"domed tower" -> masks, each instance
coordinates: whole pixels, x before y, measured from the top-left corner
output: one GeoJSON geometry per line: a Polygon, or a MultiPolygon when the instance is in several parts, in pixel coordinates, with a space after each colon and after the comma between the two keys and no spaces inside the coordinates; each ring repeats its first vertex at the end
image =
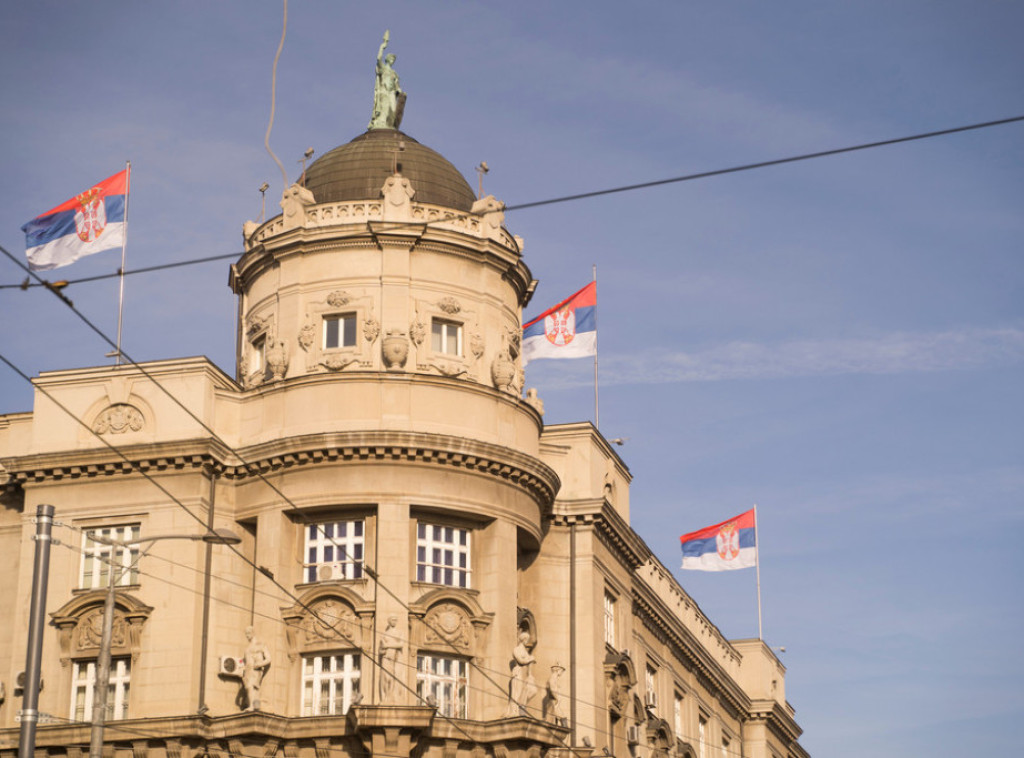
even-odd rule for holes
{"type": "MultiPolygon", "coordinates": [[[[358,633],[332,646],[314,634],[291,635],[287,642],[296,672],[267,679],[267,701],[292,704],[293,715],[308,715],[326,707],[315,693],[295,690],[323,668],[362,653],[361,704],[413,706],[436,702],[442,715],[490,722],[509,713],[507,673],[490,683],[482,672],[507,670],[510,655],[524,631],[536,643],[532,615],[518,600],[522,562],[538,552],[545,518],[550,515],[559,479],[540,457],[541,415],[521,394],[523,375],[519,353],[521,314],[535,284],[521,256],[522,241],[504,229],[502,205],[492,197],[477,199],[463,176],[443,156],[394,128],[374,128],[321,156],[283,196],[280,215],[260,225],[245,225],[245,253],[232,268],[231,285],[239,300],[238,379],[246,389],[239,438],[247,446],[271,448],[314,465],[284,465],[274,480],[290,504],[259,480],[236,487],[236,517],[257,530],[257,559],[280,577],[294,575],[301,602],[284,614],[295,630],[316,626],[310,610],[346,619],[358,633]],[[386,649],[389,636],[401,641],[402,665],[389,671],[364,659],[368,651],[386,649]],[[287,548],[294,523],[296,549],[287,548]]],[[[267,600],[267,614],[281,613],[267,600]]]]}

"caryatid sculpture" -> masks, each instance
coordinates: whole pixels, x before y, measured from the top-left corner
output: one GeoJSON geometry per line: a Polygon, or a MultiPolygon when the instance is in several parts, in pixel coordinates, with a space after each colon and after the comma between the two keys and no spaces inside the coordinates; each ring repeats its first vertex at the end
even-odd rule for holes
{"type": "Polygon", "coordinates": [[[400,88],[399,78],[393,67],[397,56],[389,53],[385,58],[384,53],[390,38],[389,29],[384,35],[377,54],[373,113],[367,129],[398,129],[401,123],[406,95],[400,88]]]}
{"type": "Polygon", "coordinates": [[[509,686],[509,700],[505,717],[510,718],[528,715],[527,706],[529,702],[537,692],[537,687],[530,669],[535,660],[529,648],[530,634],[524,630],[519,635],[518,642],[513,651],[512,671],[509,686]]]}
{"type": "Polygon", "coordinates": [[[379,704],[389,704],[393,696],[398,659],[403,649],[402,643],[394,631],[397,625],[397,617],[392,616],[388,618],[386,629],[381,636],[378,648],[378,653],[380,665],[379,698],[379,704]]]}

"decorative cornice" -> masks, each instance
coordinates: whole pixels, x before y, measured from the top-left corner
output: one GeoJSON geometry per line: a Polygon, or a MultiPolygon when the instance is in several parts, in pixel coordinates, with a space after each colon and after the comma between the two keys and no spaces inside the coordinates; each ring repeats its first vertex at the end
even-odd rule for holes
{"type": "Polygon", "coordinates": [[[205,438],[156,445],[128,446],[119,449],[129,460],[120,459],[107,448],[4,459],[10,485],[131,474],[142,472],[197,469],[206,466],[227,480],[240,480],[290,468],[337,461],[380,462],[403,461],[455,467],[494,477],[518,487],[528,493],[545,513],[549,512],[559,485],[559,478],[546,464],[518,451],[484,442],[446,435],[411,432],[368,431],[296,436],[239,449],[238,454],[205,438]]]}

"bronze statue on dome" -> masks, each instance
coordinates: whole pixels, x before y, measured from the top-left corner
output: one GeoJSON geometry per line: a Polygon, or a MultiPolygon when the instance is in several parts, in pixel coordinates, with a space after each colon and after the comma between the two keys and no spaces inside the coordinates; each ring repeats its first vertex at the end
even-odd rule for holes
{"type": "Polygon", "coordinates": [[[389,43],[390,31],[386,30],[377,54],[373,113],[367,129],[398,129],[403,116],[406,94],[400,89],[399,78],[393,67],[397,56],[389,53],[385,58],[384,51],[389,43]]]}

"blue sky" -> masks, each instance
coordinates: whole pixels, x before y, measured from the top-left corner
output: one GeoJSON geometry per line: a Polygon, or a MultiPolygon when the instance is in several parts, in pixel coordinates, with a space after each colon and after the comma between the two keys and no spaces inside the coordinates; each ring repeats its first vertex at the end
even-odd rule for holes
{"type": "MultiPolygon", "coordinates": [[[[526,240],[525,259],[540,283],[529,317],[582,286],[598,265],[602,432],[629,439],[620,451],[633,473],[633,525],[668,566],[678,566],[678,536],[759,504],[765,639],[786,649],[788,693],[805,732],[802,744],[817,757],[996,754],[1018,748],[1024,662],[1015,640],[1022,625],[1024,387],[1024,125],[1015,124],[909,144],[508,214],[507,226],[526,240]]],[[[448,157],[475,185],[474,165],[490,163],[485,189],[510,205],[1024,114],[1024,5],[1012,2],[864,2],[853,3],[293,3],[278,75],[277,116],[270,142],[294,179],[307,146],[321,153],[362,133],[370,115],[374,55],[386,27],[408,101],[403,130],[448,157]]],[[[259,217],[259,183],[269,181],[268,210],[275,212],[282,178],[262,146],[269,114],[271,65],[282,28],[277,2],[39,3],[10,6],[0,29],[0,168],[0,245],[21,254],[21,224],[133,160],[129,268],[240,251],[242,221],[259,217]]],[[[224,262],[128,278],[123,345],[136,360],[204,354],[231,371],[234,309],[224,262]]],[[[0,351],[27,372],[101,364],[108,349],[47,293],[0,291],[0,351]]],[[[753,572],[720,575],[676,572],[683,585],[729,638],[757,636],[753,572]]],[[[536,362],[528,371],[553,423],[593,418],[592,367],[584,360],[536,362]]],[[[116,330],[116,281],[71,286],[67,293],[102,329],[116,330]]],[[[31,389],[5,368],[0,373],[0,414],[31,409],[31,389]]],[[[106,252],[59,271],[69,279],[117,270],[118,254],[106,252]]],[[[20,282],[24,274],[0,259],[0,284],[20,282]]]]}

